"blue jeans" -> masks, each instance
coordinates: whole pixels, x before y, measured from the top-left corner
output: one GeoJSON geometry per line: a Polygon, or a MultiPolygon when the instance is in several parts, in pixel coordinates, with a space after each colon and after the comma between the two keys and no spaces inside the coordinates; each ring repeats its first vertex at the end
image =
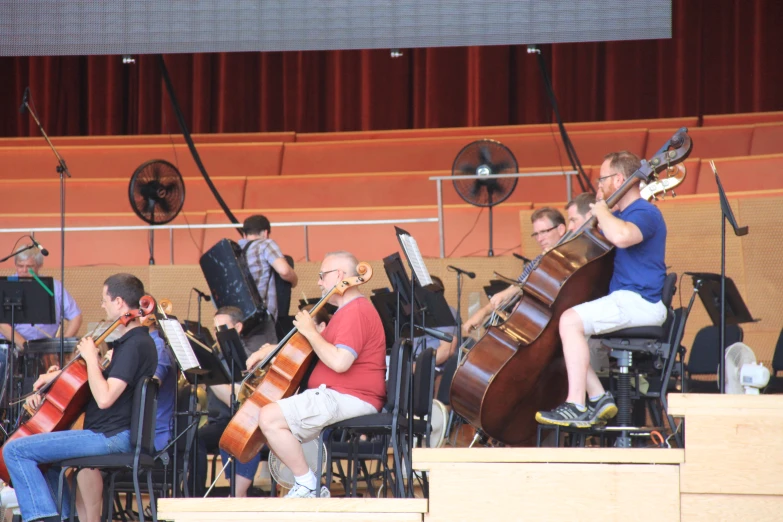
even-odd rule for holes
{"type": "MultiPolygon", "coordinates": [[[[51,467],[44,473],[39,469],[38,465],[74,458],[130,452],[130,431],[126,430],[110,437],[87,430],[71,430],[33,435],[9,441],[3,448],[3,456],[17,496],[23,520],[27,522],[38,519],[58,515],[56,500],[60,468],[51,467]]],[[[69,495],[67,489],[63,493],[64,500],[62,518],[67,518],[70,513],[69,495]]]]}
{"type": "MultiPolygon", "coordinates": [[[[232,470],[232,466],[237,462],[237,475],[248,479],[252,482],[258,469],[260,462],[260,452],[248,462],[244,464],[234,459],[232,461],[225,469],[225,478],[230,481],[232,470]]],[[[221,449],[220,452],[222,463],[224,467],[229,457],[228,453],[221,449]]]]}

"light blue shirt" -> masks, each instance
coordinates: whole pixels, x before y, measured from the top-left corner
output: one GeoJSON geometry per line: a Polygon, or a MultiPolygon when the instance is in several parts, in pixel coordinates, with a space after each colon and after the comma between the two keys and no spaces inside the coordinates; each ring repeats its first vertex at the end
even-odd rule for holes
{"type": "MultiPolygon", "coordinates": [[[[30,324],[18,324],[15,326],[16,332],[27,340],[34,340],[48,337],[42,331],[53,337],[57,331],[60,320],[60,302],[63,291],[61,281],[54,279],[54,291],[56,323],[52,324],[38,324],[34,326],[30,324]]],[[[65,318],[70,321],[80,315],[81,311],[74,299],[66,289],[64,292],[64,304],[65,318]]],[[[4,338],[0,333],[0,338],[4,338]]]]}

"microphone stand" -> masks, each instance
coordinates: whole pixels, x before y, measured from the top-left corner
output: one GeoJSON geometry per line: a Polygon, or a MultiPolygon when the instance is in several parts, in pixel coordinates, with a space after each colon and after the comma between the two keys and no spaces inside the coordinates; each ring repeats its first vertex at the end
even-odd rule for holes
{"type": "MultiPolygon", "coordinates": [[[[463,341],[461,312],[462,278],[463,272],[455,270],[457,279],[457,312],[456,316],[457,338],[457,368],[460,365],[462,356],[462,347],[463,341]]],[[[452,425],[455,419],[455,414],[453,408],[449,408],[449,414],[444,431],[444,440],[448,440],[451,434],[452,425]]]]}
{"type": "Polygon", "coordinates": [[[72,177],[65,162],[47,135],[37,115],[29,104],[26,96],[19,111],[22,112],[26,109],[32,117],[43,137],[51,149],[58,162],[56,169],[60,179],[60,227],[61,249],[60,284],[61,282],[59,309],[60,313],[59,362],[61,369],[64,365],[64,334],[65,330],[64,325],[64,298],[65,292],[64,283],[65,251],[65,177],[72,177]]]}

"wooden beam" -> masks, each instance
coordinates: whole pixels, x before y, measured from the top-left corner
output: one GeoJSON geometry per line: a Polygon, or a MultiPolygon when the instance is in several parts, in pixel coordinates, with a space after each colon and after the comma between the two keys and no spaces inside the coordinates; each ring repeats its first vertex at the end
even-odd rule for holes
{"type": "Polygon", "coordinates": [[[413,448],[413,469],[428,469],[429,464],[440,463],[599,463],[624,464],[678,464],[684,462],[684,451],[679,449],[633,448],[624,449],[616,448],[413,448]]]}
{"type": "MultiPolygon", "coordinates": [[[[235,513],[246,512],[283,512],[380,513],[426,513],[428,508],[428,501],[424,499],[364,498],[325,498],[301,499],[279,498],[166,498],[158,500],[158,511],[163,512],[235,513]]],[[[212,520],[221,520],[218,516],[212,520]]]]}

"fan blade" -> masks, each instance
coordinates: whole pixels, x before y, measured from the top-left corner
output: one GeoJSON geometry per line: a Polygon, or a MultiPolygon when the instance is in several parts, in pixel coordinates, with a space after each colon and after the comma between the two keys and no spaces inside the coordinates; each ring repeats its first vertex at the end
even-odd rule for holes
{"type": "Polygon", "coordinates": [[[158,203],[160,208],[164,213],[169,214],[171,207],[169,203],[168,199],[161,199],[158,203]]]}
{"type": "Polygon", "coordinates": [[[474,165],[462,165],[459,170],[464,174],[467,175],[475,175],[478,167],[474,165]]]}
{"type": "Polygon", "coordinates": [[[492,160],[490,152],[488,147],[484,146],[479,146],[479,156],[483,164],[490,165],[492,164],[492,160]]]}
{"type": "Polygon", "coordinates": [[[493,174],[501,173],[507,169],[511,168],[511,164],[507,162],[503,162],[499,163],[490,165],[490,166],[492,170],[493,174]]]}

